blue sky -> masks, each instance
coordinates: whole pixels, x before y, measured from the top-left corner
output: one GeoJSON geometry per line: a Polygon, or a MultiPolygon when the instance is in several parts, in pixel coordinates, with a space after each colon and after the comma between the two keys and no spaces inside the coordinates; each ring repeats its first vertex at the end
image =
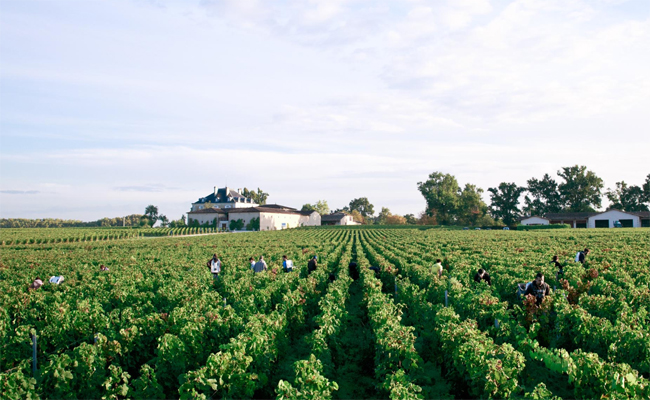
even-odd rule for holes
{"type": "Polygon", "coordinates": [[[292,1],[218,0],[188,1],[0,1],[0,217],[97,219],[142,212],[148,203],[157,205],[162,213],[175,220],[188,210],[190,203],[211,192],[213,186],[261,188],[270,193],[269,201],[296,207],[323,199],[333,208],[343,207],[353,198],[367,196],[377,209],[387,207],[399,214],[418,213],[426,206],[416,186],[435,170],[454,174],[462,185],[472,183],[486,189],[505,181],[525,185],[527,180],[575,164],[586,165],[613,188],[618,180],[640,185],[650,170],[650,75],[650,2],[646,0],[399,1],[331,0],[292,1]]]}

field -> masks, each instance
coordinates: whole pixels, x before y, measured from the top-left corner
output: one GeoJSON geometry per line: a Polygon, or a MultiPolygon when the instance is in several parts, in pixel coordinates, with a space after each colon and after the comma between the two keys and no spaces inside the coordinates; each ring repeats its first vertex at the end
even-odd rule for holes
{"type": "Polygon", "coordinates": [[[187,237],[144,238],[117,230],[104,234],[104,230],[37,229],[15,234],[0,247],[0,392],[3,398],[189,398],[530,398],[650,398],[650,231],[645,229],[529,231],[457,231],[402,229],[312,229],[187,237]],[[540,270],[553,290],[538,309],[531,301],[516,298],[516,284],[532,280],[540,270]],[[45,284],[40,290],[27,290],[36,275],[46,280],[55,274],[66,277],[62,285],[45,284]],[[205,264],[215,252],[223,261],[223,273],[215,281],[205,264]],[[248,257],[263,255],[270,269],[257,275],[250,271],[248,257]],[[557,281],[551,259],[556,253],[565,264],[565,280],[557,281]],[[492,277],[492,286],[472,282],[477,268],[485,268],[492,277]],[[585,267],[572,261],[577,250],[591,248],[585,267]],[[285,253],[298,270],[284,274],[280,266],[285,253]],[[441,279],[430,269],[436,258],[442,259],[445,269],[441,279]],[[311,255],[318,255],[319,268],[309,275],[306,266],[311,255]],[[358,280],[347,266],[352,260],[360,266],[358,280]],[[91,236],[105,238],[91,241],[62,239],[91,236]],[[37,341],[36,367],[33,371],[34,337],[37,341]],[[100,263],[111,269],[101,273],[100,263]],[[368,267],[380,266],[377,274],[368,267]]]}

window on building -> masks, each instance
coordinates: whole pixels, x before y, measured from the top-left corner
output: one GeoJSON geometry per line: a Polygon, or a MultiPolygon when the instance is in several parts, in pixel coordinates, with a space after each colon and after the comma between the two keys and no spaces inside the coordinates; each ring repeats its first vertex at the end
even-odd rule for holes
{"type": "Polygon", "coordinates": [[[587,228],[587,226],[586,222],[577,222],[576,224],[576,228],[587,228]]]}
{"type": "Polygon", "coordinates": [[[609,220],[607,219],[601,219],[599,220],[595,220],[595,227],[598,228],[609,228],[609,220]]]}

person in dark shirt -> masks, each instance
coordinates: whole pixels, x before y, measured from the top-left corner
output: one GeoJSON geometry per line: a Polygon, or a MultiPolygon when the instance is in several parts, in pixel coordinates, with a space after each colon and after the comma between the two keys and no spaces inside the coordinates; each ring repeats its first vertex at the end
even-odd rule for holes
{"type": "Polygon", "coordinates": [[[588,248],[585,248],[584,251],[579,252],[578,257],[578,261],[582,264],[584,265],[586,257],[590,251],[588,248]]]}
{"type": "Polygon", "coordinates": [[[529,285],[524,293],[524,297],[531,293],[536,299],[536,304],[539,305],[541,304],[545,296],[548,296],[550,293],[550,288],[548,284],[544,282],[544,276],[542,273],[538,273],[534,281],[529,285]]]}
{"type": "Polygon", "coordinates": [[[564,277],[564,273],[562,264],[560,263],[557,255],[554,255],[551,262],[555,265],[554,266],[558,268],[558,270],[556,274],[556,278],[559,279],[564,277]]]}
{"type": "Polygon", "coordinates": [[[483,280],[487,282],[487,284],[491,286],[491,278],[489,274],[483,269],[479,269],[473,278],[475,282],[479,282],[480,284],[481,280],[483,280]]]}
{"type": "Polygon", "coordinates": [[[308,263],[308,273],[310,273],[316,270],[317,266],[317,257],[315,254],[310,260],[308,263]]]}
{"type": "Polygon", "coordinates": [[[349,274],[352,279],[355,280],[359,279],[359,273],[358,266],[356,262],[350,262],[349,265],[349,274]]]}

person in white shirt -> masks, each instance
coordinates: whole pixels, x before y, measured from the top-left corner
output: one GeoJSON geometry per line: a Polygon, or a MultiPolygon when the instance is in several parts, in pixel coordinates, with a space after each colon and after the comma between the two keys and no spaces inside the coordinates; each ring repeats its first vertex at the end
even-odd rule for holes
{"type": "Polygon", "coordinates": [[[211,270],[214,279],[218,279],[219,275],[221,271],[221,263],[220,259],[218,257],[211,259],[211,270]]]}
{"type": "Polygon", "coordinates": [[[285,272],[292,272],[293,270],[293,264],[292,260],[289,260],[285,254],[283,257],[283,268],[285,272]]]}
{"type": "Polygon", "coordinates": [[[250,266],[251,270],[253,270],[256,263],[253,257],[251,257],[249,258],[250,266]]]}

